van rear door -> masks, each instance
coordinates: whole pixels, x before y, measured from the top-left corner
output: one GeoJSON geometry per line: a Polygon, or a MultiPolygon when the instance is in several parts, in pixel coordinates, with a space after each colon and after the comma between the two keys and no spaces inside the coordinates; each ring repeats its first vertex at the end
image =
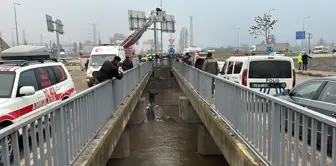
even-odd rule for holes
{"type": "Polygon", "coordinates": [[[262,59],[255,60],[251,60],[249,64],[247,84],[250,88],[254,89],[261,92],[273,95],[277,94],[282,93],[284,89],[291,89],[293,84],[293,61],[285,59],[267,59],[260,60],[262,59]]]}

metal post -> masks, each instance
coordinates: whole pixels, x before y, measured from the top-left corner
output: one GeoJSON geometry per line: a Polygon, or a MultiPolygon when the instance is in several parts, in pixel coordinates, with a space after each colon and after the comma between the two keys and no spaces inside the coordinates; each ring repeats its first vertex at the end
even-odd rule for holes
{"type": "Polygon", "coordinates": [[[16,5],[21,5],[18,3],[14,3],[14,11],[15,21],[16,33],[17,45],[19,45],[19,39],[18,32],[17,19],[16,9],[16,5]]]}
{"type": "Polygon", "coordinates": [[[157,54],[157,26],[156,28],[157,23],[155,21],[154,24],[154,54],[157,54]]]}
{"type": "Polygon", "coordinates": [[[15,46],[14,37],[14,32],[13,31],[15,28],[12,29],[12,46],[15,46]]]}
{"type": "Polygon", "coordinates": [[[237,46],[239,49],[240,45],[240,28],[238,28],[238,46],[237,46]]]}
{"type": "Polygon", "coordinates": [[[56,31],[56,37],[57,51],[57,55],[56,53],[57,57],[57,61],[60,62],[60,48],[59,37],[59,33],[60,32],[56,31]]]}
{"type": "MultiPolygon", "coordinates": [[[[304,44],[303,46],[304,42],[304,39],[302,39],[302,52],[304,49],[304,44]]],[[[305,19],[304,17],[303,24],[303,32],[305,28],[305,19]]]]}
{"type": "Polygon", "coordinates": [[[308,53],[310,49],[311,33],[308,33],[308,53]]]}
{"type": "Polygon", "coordinates": [[[163,52],[163,25],[161,21],[160,25],[161,23],[161,55],[163,52]]]}

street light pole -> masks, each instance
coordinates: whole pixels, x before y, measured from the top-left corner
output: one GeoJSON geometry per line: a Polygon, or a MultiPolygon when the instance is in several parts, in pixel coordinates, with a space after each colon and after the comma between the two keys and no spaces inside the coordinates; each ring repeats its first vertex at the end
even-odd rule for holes
{"type": "Polygon", "coordinates": [[[93,43],[95,47],[96,45],[96,24],[92,23],[88,23],[93,26],[93,43]]]}
{"type": "MultiPolygon", "coordinates": [[[[303,31],[305,31],[305,23],[306,19],[310,18],[310,16],[305,16],[303,20],[303,31]]],[[[302,40],[302,50],[304,50],[304,40],[302,40]]]]}
{"type": "Polygon", "coordinates": [[[16,6],[17,5],[22,5],[18,3],[14,3],[14,11],[15,21],[16,33],[17,45],[19,45],[18,29],[17,22],[16,6]]]}
{"type": "Polygon", "coordinates": [[[237,46],[239,49],[240,45],[240,28],[238,28],[238,46],[237,46]]]}

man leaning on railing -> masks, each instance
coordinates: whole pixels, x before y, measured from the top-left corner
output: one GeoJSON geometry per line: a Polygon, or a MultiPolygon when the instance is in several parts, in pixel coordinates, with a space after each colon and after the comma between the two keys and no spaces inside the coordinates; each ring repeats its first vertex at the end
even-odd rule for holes
{"type": "Polygon", "coordinates": [[[121,58],[118,56],[117,56],[111,61],[105,61],[102,66],[100,70],[96,72],[93,73],[93,76],[95,79],[94,85],[96,85],[107,80],[111,79],[115,77],[117,79],[122,79],[123,75],[123,70],[121,66],[120,65],[121,58]]]}

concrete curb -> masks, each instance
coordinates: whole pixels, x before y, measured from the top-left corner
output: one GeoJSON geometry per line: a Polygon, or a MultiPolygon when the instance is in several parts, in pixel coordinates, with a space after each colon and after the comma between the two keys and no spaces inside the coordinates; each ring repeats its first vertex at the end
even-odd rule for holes
{"type": "Polygon", "coordinates": [[[325,74],[313,72],[299,71],[296,70],[296,74],[305,75],[306,75],[314,77],[326,77],[333,76],[335,75],[325,74]]]}

